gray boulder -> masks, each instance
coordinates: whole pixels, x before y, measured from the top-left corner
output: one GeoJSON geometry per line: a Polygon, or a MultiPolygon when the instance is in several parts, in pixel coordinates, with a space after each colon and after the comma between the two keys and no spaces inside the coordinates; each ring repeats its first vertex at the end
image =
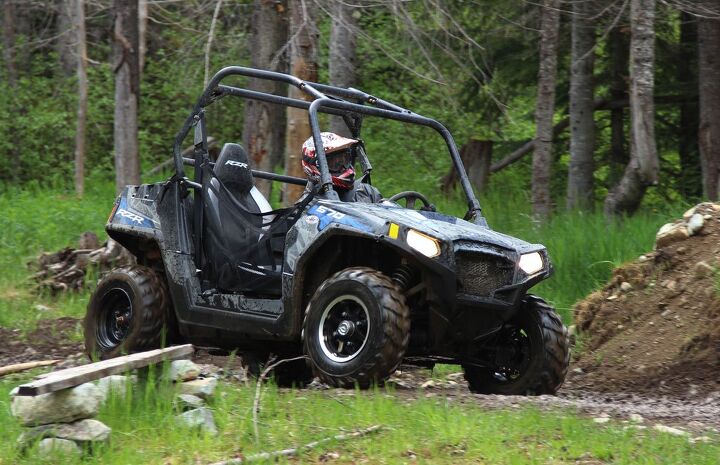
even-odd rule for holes
{"type": "Polygon", "coordinates": [[[189,381],[197,379],[201,371],[200,367],[190,360],[176,360],[171,362],[167,372],[164,376],[171,381],[178,382],[189,381]]]}
{"type": "Polygon", "coordinates": [[[688,231],[691,236],[696,234],[703,228],[705,219],[704,221],[703,215],[696,213],[694,213],[687,222],[687,227],[688,231]]]}
{"type": "Polygon", "coordinates": [[[216,378],[203,378],[181,383],[180,386],[180,394],[190,394],[201,398],[207,400],[213,396],[218,382],[216,378]]]}
{"type": "Polygon", "coordinates": [[[42,438],[55,438],[75,441],[81,443],[91,443],[104,442],[108,440],[111,432],[110,428],[100,421],[92,419],[88,419],[66,424],[54,424],[37,426],[22,433],[18,440],[19,445],[23,448],[33,441],[42,438]]]}
{"type": "MultiPolygon", "coordinates": [[[[82,455],[81,449],[73,441],[62,439],[52,438],[42,439],[38,445],[38,453],[43,460],[51,461],[55,461],[63,457],[78,457],[82,455]]],[[[54,462],[58,464],[62,462],[54,462]]]]}
{"type": "Polygon", "coordinates": [[[32,426],[55,423],[68,423],[76,420],[94,417],[98,412],[100,405],[104,398],[103,391],[92,383],[86,383],[76,387],[37,396],[15,396],[12,401],[11,408],[12,415],[19,419],[24,426],[32,426]]]}
{"type": "Polygon", "coordinates": [[[132,376],[112,375],[99,379],[96,384],[103,394],[103,403],[112,395],[119,396],[124,398],[130,385],[136,383],[136,378],[132,376]]]}
{"type": "Polygon", "coordinates": [[[176,397],[174,402],[175,406],[180,410],[185,411],[199,408],[205,406],[205,401],[201,398],[197,396],[189,394],[181,394],[176,397]]]}
{"type": "Polygon", "coordinates": [[[685,223],[682,222],[678,223],[669,223],[662,226],[656,236],[656,249],[662,248],[668,245],[688,238],[690,234],[685,223]]]}
{"type": "Polygon", "coordinates": [[[206,408],[203,407],[185,412],[177,416],[176,419],[177,423],[182,426],[194,429],[200,429],[203,433],[215,436],[218,432],[212,412],[206,408]]]}

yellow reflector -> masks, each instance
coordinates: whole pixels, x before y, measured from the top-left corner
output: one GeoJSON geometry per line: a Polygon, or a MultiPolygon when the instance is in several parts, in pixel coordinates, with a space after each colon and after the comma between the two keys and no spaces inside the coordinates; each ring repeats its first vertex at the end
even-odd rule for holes
{"type": "Polygon", "coordinates": [[[399,227],[396,223],[391,223],[389,229],[389,234],[388,232],[389,237],[393,239],[397,239],[399,232],[399,227]]]}

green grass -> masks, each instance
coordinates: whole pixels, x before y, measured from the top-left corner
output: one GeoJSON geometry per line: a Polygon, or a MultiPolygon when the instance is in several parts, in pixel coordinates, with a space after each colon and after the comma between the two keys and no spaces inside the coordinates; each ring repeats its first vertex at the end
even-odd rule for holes
{"type": "Polygon", "coordinates": [[[89,180],[87,194],[80,200],[74,194],[58,189],[51,189],[35,185],[18,188],[8,188],[0,191],[0,282],[0,327],[31,329],[39,318],[54,318],[62,316],[83,316],[89,293],[71,294],[54,297],[47,295],[38,295],[34,292],[27,263],[34,260],[42,252],[54,252],[69,246],[76,247],[80,234],[85,231],[94,231],[102,242],[107,238],[103,228],[115,197],[113,186],[109,182],[89,180]],[[53,309],[48,312],[39,312],[34,309],[35,304],[42,304],[53,309]]]}
{"type": "MultiPolygon", "coordinates": [[[[131,464],[178,464],[208,463],[237,456],[292,447],[337,434],[341,430],[349,430],[380,424],[386,428],[378,434],[341,443],[331,443],[301,455],[299,462],[320,463],[322,454],[331,451],[340,454],[339,463],[408,463],[414,455],[418,463],[562,464],[587,463],[716,465],[720,450],[718,443],[692,445],[684,438],[648,431],[624,430],[622,424],[597,425],[571,411],[557,410],[552,415],[530,408],[503,410],[484,410],[477,406],[444,399],[405,399],[390,390],[344,395],[347,391],[280,391],[272,386],[264,387],[259,420],[260,442],[255,442],[251,412],[255,387],[221,383],[212,407],[220,433],[218,437],[211,437],[176,426],[172,404],[173,386],[149,384],[131,389],[126,399],[114,395],[102,409],[98,418],[113,429],[109,446],[98,447],[89,458],[66,463],[131,464]]],[[[36,464],[42,460],[32,448],[24,457],[16,450],[15,441],[22,429],[10,415],[7,393],[15,383],[1,382],[0,387],[0,464],[36,464]]]]}

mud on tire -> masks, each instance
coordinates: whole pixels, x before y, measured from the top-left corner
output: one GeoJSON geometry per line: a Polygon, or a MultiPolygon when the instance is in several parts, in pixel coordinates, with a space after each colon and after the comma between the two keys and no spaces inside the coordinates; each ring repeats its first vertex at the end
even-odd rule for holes
{"type": "Polygon", "coordinates": [[[514,317],[509,322],[496,344],[507,344],[512,340],[525,349],[519,351],[523,355],[514,357],[511,370],[506,367],[511,364],[506,361],[494,368],[489,368],[463,365],[464,373],[470,390],[475,393],[514,395],[531,395],[554,394],[562,384],[567,373],[570,358],[569,339],[567,329],[554,309],[542,299],[533,295],[527,295],[514,317]],[[515,376],[510,376],[509,371],[515,376]]]}
{"type": "Polygon", "coordinates": [[[363,267],[355,267],[340,271],[323,282],[308,305],[303,326],[304,353],[310,358],[315,374],[322,381],[332,386],[369,388],[373,383],[382,383],[394,372],[402,360],[408,345],[410,332],[410,314],[402,291],[390,278],[375,269],[363,267]]]}
{"type": "Polygon", "coordinates": [[[113,270],[102,279],[91,296],[84,322],[85,349],[89,356],[104,359],[112,358],[124,354],[159,348],[162,344],[169,345],[168,334],[174,333],[175,322],[166,285],[161,276],[154,270],[144,266],[134,265],[113,270]]]}

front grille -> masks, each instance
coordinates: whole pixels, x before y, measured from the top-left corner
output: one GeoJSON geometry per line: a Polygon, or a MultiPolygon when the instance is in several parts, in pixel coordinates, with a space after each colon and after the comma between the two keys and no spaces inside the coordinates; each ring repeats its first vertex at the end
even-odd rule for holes
{"type": "Polygon", "coordinates": [[[512,284],[514,272],[514,267],[513,263],[503,258],[477,253],[472,253],[460,251],[456,255],[456,269],[458,281],[458,292],[468,294],[483,296],[491,296],[498,288],[512,284]]]}

